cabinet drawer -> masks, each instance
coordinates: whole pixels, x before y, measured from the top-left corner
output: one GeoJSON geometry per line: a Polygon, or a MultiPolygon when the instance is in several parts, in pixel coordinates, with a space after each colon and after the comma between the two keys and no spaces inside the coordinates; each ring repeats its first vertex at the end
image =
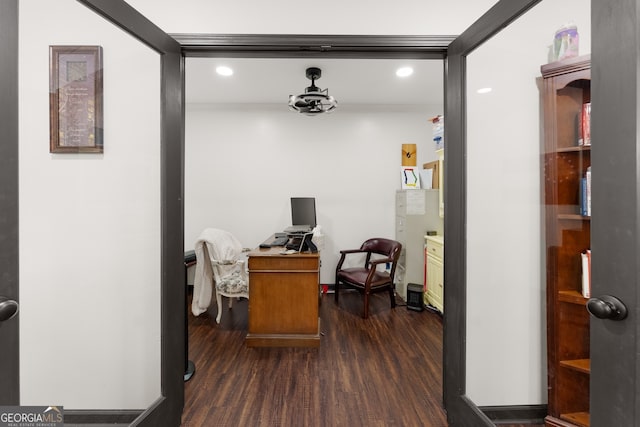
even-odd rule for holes
{"type": "Polygon", "coordinates": [[[304,271],[315,272],[319,271],[319,257],[315,256],[299,256],[295,255],[279,256],[266,256],[262,257],[256,256],[250,256],[248,264],[249,272],[271,272],[275,271],[279,272],[288,271],[304,271]]]}
{"type": "Polygon", "coordinates": [[[433,256],[439,257],[439,258],[443,259],[444,257],[443,245],[440,244],[429,240],[427,240],[427,253],[433,256]]]}

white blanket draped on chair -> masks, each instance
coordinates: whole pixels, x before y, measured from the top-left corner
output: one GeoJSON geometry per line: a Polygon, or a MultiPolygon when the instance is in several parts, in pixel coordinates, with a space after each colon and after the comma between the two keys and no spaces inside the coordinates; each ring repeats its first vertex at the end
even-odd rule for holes
{"type": "Polygon", "coordinates": [[[248,298],[248,277],[244,260],[241,257],[243,250],[241,243],[229,232],[213,228],[207,228],[201,234],[195,244],[195,252],[197,261],[194,280],[194,287],[192,305],[192,312],[196,317],[206,311],[210,305],[214,286],[216,290],[218,306],[218,313],[216,321],[220,322],[222,309],[221,302],[221,295],[229,297],[243,297],[248,298]]]}

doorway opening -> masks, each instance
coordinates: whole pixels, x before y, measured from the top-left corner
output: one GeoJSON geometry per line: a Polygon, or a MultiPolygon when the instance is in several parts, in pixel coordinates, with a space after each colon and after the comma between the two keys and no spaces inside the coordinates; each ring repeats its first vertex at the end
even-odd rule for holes
{"type": "MultiPolygon", "coordinates": [[[[212,48],[212,52],[205,52],[203,47],[194,48],[194,36],[174,36],[183,46],[185,57],[186,112],[185,128],[185,251],[203,229],[214,224],[244,224],[239,230],[232,230],[246,247],[254,247],[271,232],[286,225],[288,196],[312,187],[313,195],[317,196],[318,187],[312,185],[313,179],[302,182],[301,187],[285,187],[275,201],[260,200],[260,194],[267,192],[261,185],[269,185],[269,199],[291,172],[287,165],[298,164],[305,159],[323,160],[335,171],[355,164],[366,175],[367,156],[347,148],[354,138],[344,141],[344,134],[330,130],[332,120],[345,129],[345,121],[358,122],[360,134],[380,130],[374,126],[384,115],[391,115],[387,123],[400,120],[403,115],[415,117],[421,122],[413,127],[422,131],[419,151],[423,151],[418,166],[438,159],[431,138],[432,127],[431,118],[444,112],[443,98],[444,74],[443,60],[447,42],[430,51],[391,52],[399,46],[385,48],[384,52],[362,52],[298,47],[293,55],[291,49],[283,48],[277,52],[263,47],[234,52],[229,48],[212,48]],[[437,96],[434,90],[424,89],[430,81],[424,82],[422,100],[417,102],[414,91],[404,97],[413,97],[412,101],[384,103],[384,99],[376,100],[381,83],[375,78],[360,79],[370,87],[364,94],[374,99],[356,101],[350,105],[345,91],[358,84],[357,76],[363,74],[355,65],[370,69],[373,65],[390,70],[408,62],[431,68],[430,75],[437,79],[437,96]],[[287,110],[287,97],[304,84],[304,68],[316,65],[324,70],[320,87],[327,87],[338,100],[338,110],[330,115],[312,118],[302,117],[287,110]],[[261,172],[253,179],[212,192],[211,183],[219,182],[230,173],[225,165],[233,158],[249,173],[260,171],[265,165],[260,163],[273,156],[281,158],[284,168],[281,172],[261,172]],[[329,151],[357,156],[336,168],[335,161],[326,162],[329,151]],[[263,223],[251,225],[251,218],[258,206],[274,229],[266,229],[263,223]],[[215,76],[215,70],[220,64],[234,69],[235,73],[231,79],[215,76]],[[282,79],[285,84],[271,99],[266,89],[282,79]],[[256,193],[259,200],[252,206],[238,195],[256,193]],[[244,76],[255,88],[230,80],[247,70],[244,76]],[[201,78],[209,86],[195,88],[192,77],[201,78]],[[204,179],[200,176],[206,163],[210,166],[204,179]],[[337,82],[346,75],[351,76],[352,82],[337,82]],[[292,126],[291,135],[283,130],[283,126],[292,126]],[[220,206],[234,206],[234,209],[221,209],[220,206]],[[434,100],[423,102],[430,94],[434,100]]],[[[329,190],[319,198],[319,222],[336,231],[331,240],[337,240],[323,262],[322,283],[332,282],[333,252],[347,247],[339,241],[349,230],[342,230],[332,220],[344,200],[331,200],[329,190]]],[[[394,170],[388,191],[381,192],[378,198],[386,200],[387,232],[394,236],[393,226],[395,190],[400,188],[400,176],[402,133],[397,130],[394,140],[393,129],[386,137],[398,167],[394,170]]],[[[325,187],[331,172],[314,169],[310,164],[312,177],[325,187]]],[[[346,43],[338,38],[331,42],[323,42],[324,47],[346,43]]],[[[372,149],[364,144],[355,142],[356,147],[372,149]]],[[[387,154],[382,154],[386,163],[390,163],[387,154]]],[[[424,246],[419,255],[422,260],[424,246]]],[[[355,193],[357,186],[350,186],[355,193]]]]}

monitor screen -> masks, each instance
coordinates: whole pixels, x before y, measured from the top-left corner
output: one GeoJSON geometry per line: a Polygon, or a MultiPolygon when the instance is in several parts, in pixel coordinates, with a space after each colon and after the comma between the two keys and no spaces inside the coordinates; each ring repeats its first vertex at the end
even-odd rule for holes
{"type": "Polygon", "coordinates": [[[291,200],[292,225],[296,226],[299,225],[308,225],[313,229],[316,225],[316,221],[315,198],[311,197],[292,197],[291,200]]]}

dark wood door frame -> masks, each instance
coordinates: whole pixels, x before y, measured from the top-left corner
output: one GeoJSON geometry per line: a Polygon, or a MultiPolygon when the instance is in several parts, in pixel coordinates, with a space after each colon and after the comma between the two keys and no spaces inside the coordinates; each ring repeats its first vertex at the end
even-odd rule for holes
{"type": "MultiPolygon", "coordinates": [[[[445,291],[445,317],[446,323],[443,340],[444,400],[450,426],[494,426],[490,419],[466,396],[466,317],[467,305],[466,294],[467,258],[466,243],[466,95],[466,58],[473,51],[542,0],[501,0],[449,45],[447,61],[447,74],[445,96],[445,132],[447,139],[445,146],[446,167],[445,172],[445,234],[446,238],[445,253],[445,276],[447,293],[445,291]]],[[[523,407],[523,412],[527,413],[527,408],[523,407]]],[[[532,413],[539,412],[535,408],[532,413]]]]}
{"type": "Polygon", "coordinates": [[[173,39],[124,1],[102,0],[77,0],[83,4],[159,53],[161,58],[161,244],[161,397],[133,421],[132,425],[148,426],[169,425],[180,425],[184,401],[184,391],[185,341],[184,328],[186,312],[184,305],[185,296],[184,275],[184,67],[184,60],[179,44],[173,39]]]}
{"type": "Polygon", "coordinates": [[[591,229],[591,247],[595,256],[592,268],[592,296],[612,295],[622,300],[629,310],[629,316],[621,322],[591,317],[590,338],[590,422],[592,426],[640,425],[640,374],[638,370],[638,341],[640,333],[640,320],[638,315],[640,274],[637,265],[640,249],[638,237],[640,233],[640,219],[638,215],[640,208],[640,162],[638,156],[640,149],[640,124],[637,118],[640,111],[638,92],[640,85],[640,43],[637,35],[640,30],[640,3],[636,0],[592,0],[591,100],[594,106],[592,114],[592,169],[599,172],[593,182],[593,193],[599,196],[593,198],[591,229]]]}
{"type": "MultiPolygon", "coordinates": [[[[3,134],[0,151],[0,295],[19,302],[18,276],[19,272],[18,220],[19,215],[18,202],[18,86],[18,0],[0,1],[0,55],[3,59],[0,63],[0,126],[3,134]]],[[[19,315],[11,319],[0,323],[0,345],[3,349],[0,353],[0,406],[19,405],[19,315]]]]}

